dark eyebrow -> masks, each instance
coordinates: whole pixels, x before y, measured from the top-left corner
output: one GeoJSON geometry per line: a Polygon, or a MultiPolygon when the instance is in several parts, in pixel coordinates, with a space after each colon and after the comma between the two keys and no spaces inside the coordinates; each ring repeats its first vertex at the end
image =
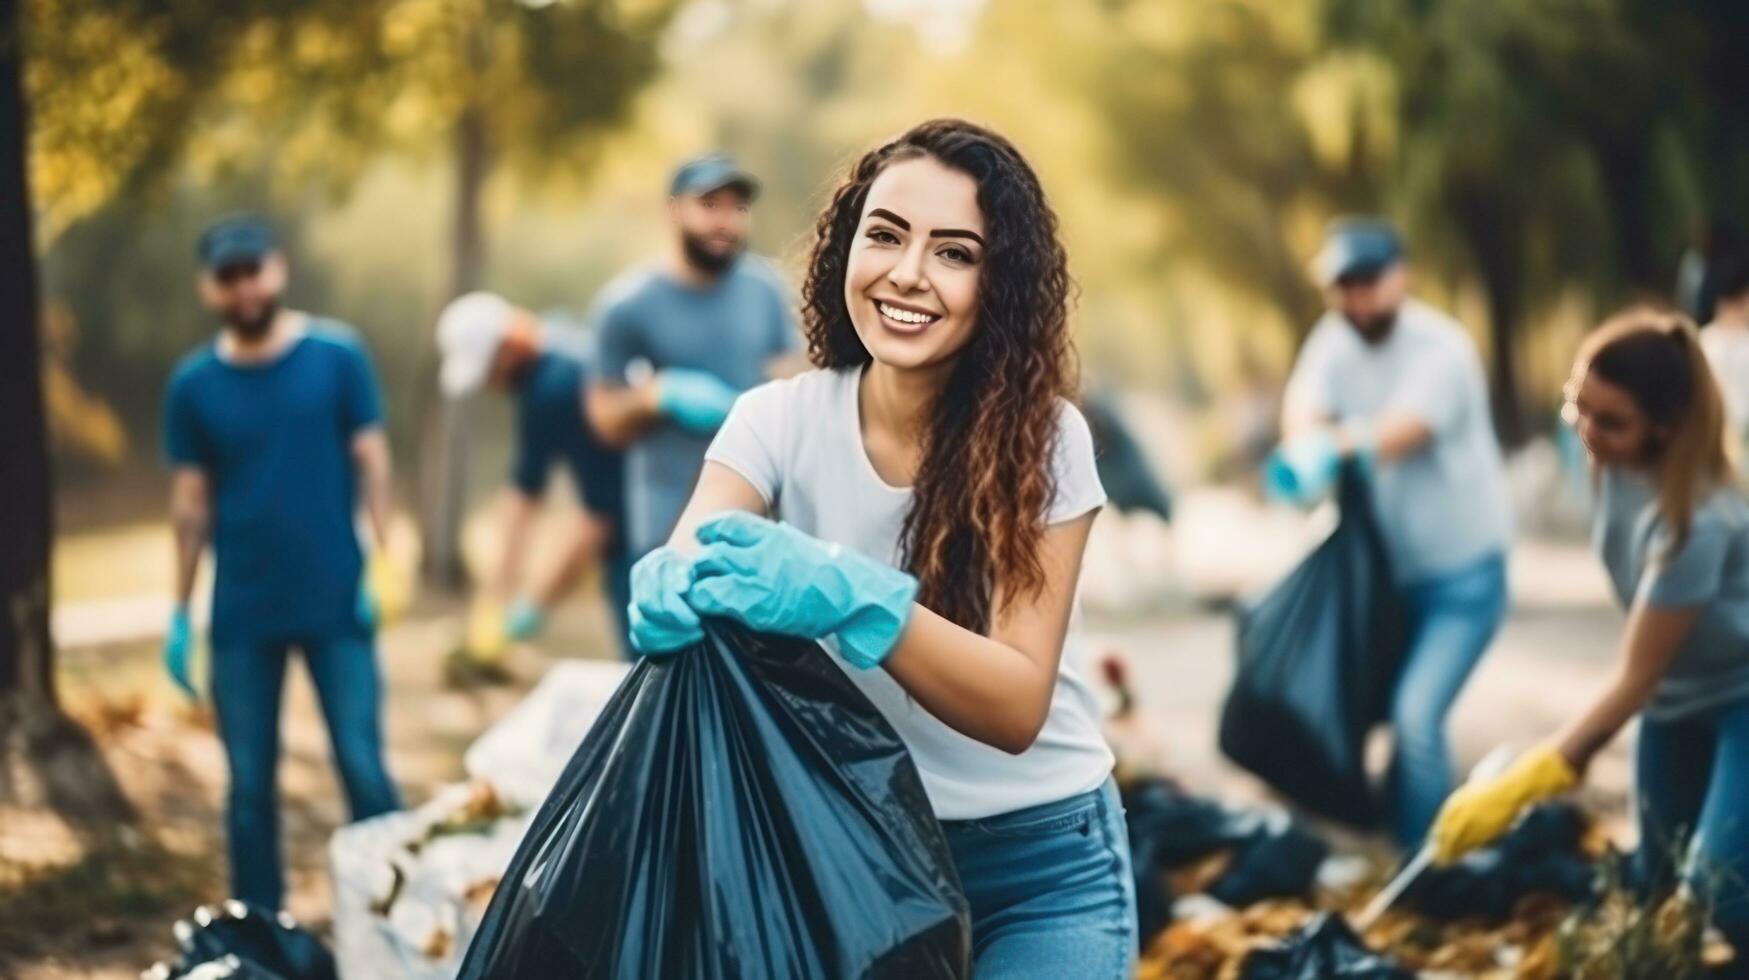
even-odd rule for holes
{"type": "Polygon", "coordinates": [[[983,238],[970,230],[958,229],[938,229],[930,232],[930,238],[959,237],[968,238],[975,241],[981,246],[987,247],[983,238]]]}
{"type": "Polygon", "coordinates": [[[910,230],[911,226],[908,221],[892,212],[882,208],[873,208],[869,213],[869,217],[877,217],[885,219],[898,226],[903,230],[910,230]]]}

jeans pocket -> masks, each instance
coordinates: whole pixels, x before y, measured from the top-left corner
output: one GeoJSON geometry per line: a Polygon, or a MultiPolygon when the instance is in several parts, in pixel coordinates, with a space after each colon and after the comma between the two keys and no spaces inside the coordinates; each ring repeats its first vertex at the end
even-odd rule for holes
{"type": "Polygon", "coordinates": [[[978,821],[979,829],[992,836],[1008,838],[1027,838],[1048,836],[1074,830],[1086,833],[1091,827],[1098,812],[1099,800],[1097,791],[1081,794],[1058,801],[1030,807],[978,821]]]}

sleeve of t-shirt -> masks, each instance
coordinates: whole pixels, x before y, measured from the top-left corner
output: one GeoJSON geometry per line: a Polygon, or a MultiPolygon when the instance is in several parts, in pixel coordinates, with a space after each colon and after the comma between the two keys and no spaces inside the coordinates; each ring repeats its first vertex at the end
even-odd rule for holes
{"type": "Polygon", "coordinates": [[[556,440],[550,426],[543,424],[537,413],[524,403],[518,410],[518,440],[510,471],[510,483],[527,497],[537,497],[544,493],[547,485],[553,456],[557,449],[556,440]]]}
{"type": "Polygon", "coordinates": [[[1097,472],[1093,439],[1087,421],[1079,409],[1067,402],[1062,402],[1057,435],[1053,448],[1052,463],[1057,492],[1046,512],[1046,526],[1057,525],[1076,519],[1104,505],[1107,497],[1097,472]]]}
{"type": "Polygon", "coordinates": [[[785,424],[793,414],[786,403],[788,393],[795,387],[784,382],[770,382],[743,393],[737,400],[706,453],[706,460],[724,465],[745,479],[760,495],[769,508],[778,498],[782,482],[782,459],[780,451],[785,442],[785,424]]]}
{"type": "Polygon", "coordinates": [[[629,313],[624,302],[605,303],[598,314],[596,332],[596,357],[593,377],[610,385],[623,385],[627,383],[627,370],[631,362],[640,356],[640,343],[635,320],[629,313]]]}
{"type": "Polygon", "coordinates": [[[1335,415],[1335,400],[1333,396],[1335,348],[1334,338],[1327,323],[1322,323],[1313,329],[1302,348],[1284,391],[1284,403],[1291,412],[1323,417],[1335,415]]]}
{"type": "Polygon", "coordinates": [[[192,385],[184,375],[178,374],[172,381],[166,393],[163,412],[162,432],[164,456],[172,467],[205,466],[209,461],[208,445],[195,409],[192,385]]]}
{"type": "Polygon", "coordinates": [[[1728,555],[1734,536],[1699,512],[1681,548],[1671,552],[1669,534],[1657,533],[1650,544],[1647,566],[1639,585],[1638,598],[1648,606],[1678,608],[1705,605],[1718,595],[1722,587],[1728,555]]]}
{"type": "Polygon", "coordinates": [[[1472,366],[1459,350],[1442,350],[1435,354],[1431,353],[1415,362],[1404,375],[1392,393],[1387,413],[1407,415],[1420,421],[1436,434],[1446,434],[1462,420],[1471,381],[1472,366]]]}
{"type": "Polygon", "coordinates": [[[383,423],[383,412],[379,386],[368,353],[361,343],[343,344],[342,409],[347,432],[353,433],[383,423]]]}

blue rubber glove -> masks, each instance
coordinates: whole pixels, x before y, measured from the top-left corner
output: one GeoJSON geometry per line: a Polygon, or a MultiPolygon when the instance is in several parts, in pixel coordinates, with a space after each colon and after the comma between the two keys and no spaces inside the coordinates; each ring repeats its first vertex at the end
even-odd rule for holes
{"type": "Polygon", "coordinates": [[[842,657],[854,666],[865,670],[881,663],[898,641],[910,617],[918,587],[916,578],[875,560],[819,540],[787,524],[776,523],[743,511],[734,511],[713,518],[700,527],[696,535],[705,548],[693,564],[693,583],[686,595],[687,603],[700,614],[729,617],[760,631],[817,640],[835,635],[842,657]]]}
{"type": "Polygon", "coordinates": [[[1266,492],[1273,499],[1303,504],[1316,501],[1329,490],[1338,472],[1341,460],[1333,436],[1321,431],[1279,446],[1264,464],[1264,479],[1266,492]]]}
{"type": "Polygon", "coordinates": [[[544,627],[544,613],[540,606],[527,598],[519,598],[510,606],[505,619],[505,631],[510,639],[520,642],[526,642],[537,636],[544,627]]]}
{"type": "Polygon", "coordinates": [[[670,653],[702,640],[704,635],[698,614],[685,602],[685,594],[692,581],[692,563],[686,556],[670,547],[662,547],[648,554],[634,565],[630,574],[631,598],[628,608],[630,642],[635,651],[645,655],[670,653]]]}
{"type": "Polygon", "coordinates": [[[716,376],[704,371],[674,368],[662,371],[657,377],[657,400],[660,410],[681,427],[702,434],[714,433],[727,417],[739,391],[716,376]]]}
{"type": "Polygon", "coordinates": [[[174,610],[167,629],[163,647],[163,659],[166,670],[173,682],[191,699],[197,699],[198,695],[190,679],[190,659],[194,643],[192,625],[187,607],[178,605],[174,610]]]}

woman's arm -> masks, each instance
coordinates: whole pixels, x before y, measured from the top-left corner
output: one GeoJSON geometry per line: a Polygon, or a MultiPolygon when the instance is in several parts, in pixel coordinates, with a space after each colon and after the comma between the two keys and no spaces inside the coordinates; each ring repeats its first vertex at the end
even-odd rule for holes
{"type": "Polygon", "coordinates": [[[733,469],[720,463],[707,460],[704,464],[698,482],[669,539],[669,546],[687,555],[694,555],[702,548],[696,537],[697,528],[712,516],[731,510],[742,510],[764,517],[769,517],[769,508],[761,494],[743,477],[733,469]]]}
{"type": "Polygon", "coordinates": [[[1582,773],[1595,755],[1647,701],[1690,634],[1704,606],[1660,607],[1637,601],[1630,611],[1620,659],[1608,683],[1589,708],[1557,736],[1556,747],[1576,772],[1582,773]]]}
{"type": "MultiPolygon", "coordinates": [[[[1096,511],[1081,517],[1049,528],[1040,545],[1046,580],[1038,597],[1009,602],[999,595],[994,606],[998,610],[990,636],[981,636],[914,603],[904,632],[881,666],[925,709],[961,734],[1017,755],[1032,745],[1048,714],[1087,539],[1096,511]]],[[[707,461],[692,496],[671,537],[669,546],[691,556],[699,551],[696,529],[710,518],[727,510],[741,510],[768,517],[769,507],[758,491],[732,468],[707,461]]]]}
{"type": "Polygon", "coordinates": [[[900,641],[882,665],[892,677],[930,713],[961,734],[1017,755],[1032,746],[1048,715],[1086,544],[1096,511],[1048,529],[1040,545],[1046,580],[1039,596],[1010,602],[998,597],[991,636],[985,637],[959,626],[917,604],[900,641]]]}

